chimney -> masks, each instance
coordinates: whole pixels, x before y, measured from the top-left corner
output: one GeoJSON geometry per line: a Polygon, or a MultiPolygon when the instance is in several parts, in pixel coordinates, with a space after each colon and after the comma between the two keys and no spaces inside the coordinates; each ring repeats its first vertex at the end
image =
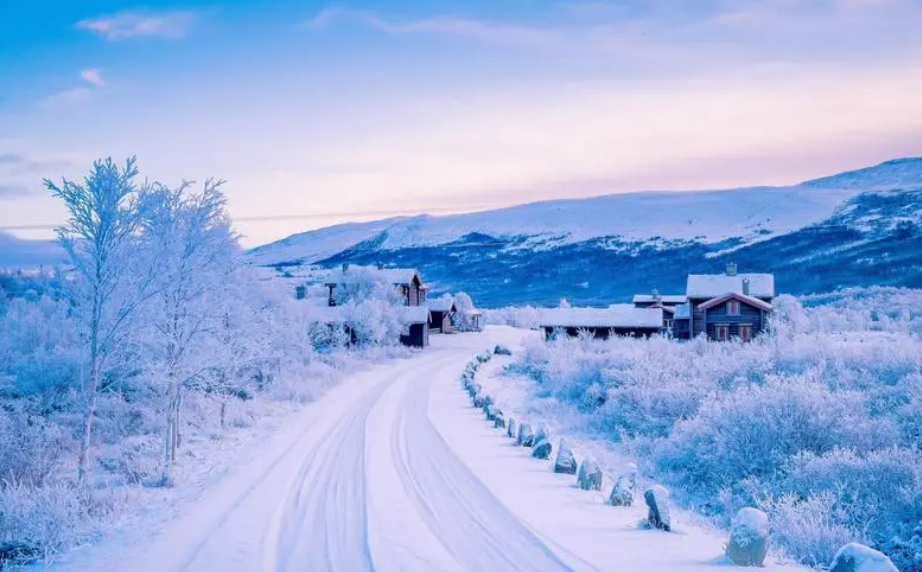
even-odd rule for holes
{"type": "Polygon", "coordinates": [[[350,266],[348,262],[344,262],[342,265],[342,271],[344,274],[348,272],[350,266]]]}
{"type": "Polygon", "coordinates": [[[742,281],[742,293],[747,296],[751,295],[750,294],[750,279],[745,277],[742,281]]]}
{"type": "Polygon", "coordinates": [[[654,288],[652,291],[652,299],[655,301],[660,301],[661,297],[660,293],[658,289],[654,288]]]}
{"type": "Polygon", "coordinates": [[[727,263],[726,270],[726,275],[729,276],[737,276],[737,265],[736,263],[731,261],[727,263]]]}

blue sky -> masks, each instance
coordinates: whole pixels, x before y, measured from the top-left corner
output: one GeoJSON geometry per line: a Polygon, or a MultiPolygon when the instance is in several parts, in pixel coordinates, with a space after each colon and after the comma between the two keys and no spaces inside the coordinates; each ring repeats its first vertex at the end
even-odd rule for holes
{"type": "MultiPolygon", "coordinates": [[[[42,190],[41,177],[79,176],[95,157],[138,155],[143,174],[169,183],[215,176],[226,179],[230,206],[249,245],[321,225],[383,213],[449,212],[550,198],[644,189],[681,189],[786,183],[922,151],[922,4],[915,0],[706,0],[552,1],[548,0],[293,2],[219,1],[202,3],[57,0],[44,2],[5,2],[0,10],[0,228],[61,222],[61,207],[42,190]],[[294,220],[247,220],[281,216],[308,215],[294,220]]],[[[15,230],[21,236],[48,236],[49,230],[15,230]]]]}

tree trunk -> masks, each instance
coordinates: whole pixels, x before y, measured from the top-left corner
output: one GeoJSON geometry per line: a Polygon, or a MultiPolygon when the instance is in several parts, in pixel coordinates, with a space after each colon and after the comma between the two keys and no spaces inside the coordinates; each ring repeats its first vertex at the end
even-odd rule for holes
{"type": "Polygon", "coordinates": [[[97,405],[97,396],[100,374],[100,368],[96,335],[94,334],[91,341],[91,358],[89,386],[85,388],[87,393],[87,401],[84,422],[84,431],[78,461],[78,482],[83,485],[88,477],[91,451],[93,427],[97,405]]]}

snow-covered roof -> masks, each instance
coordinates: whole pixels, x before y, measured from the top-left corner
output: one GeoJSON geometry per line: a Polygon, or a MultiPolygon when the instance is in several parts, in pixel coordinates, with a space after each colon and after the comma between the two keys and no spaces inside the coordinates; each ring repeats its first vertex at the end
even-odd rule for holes
{"type": "Polygon", "coordinates": [[[660,295],[656,296],[651,294],[638,294],[633,297],[633,303],[649,303],[660,302],[668,304],[681,304],[687,301],[687,295],[660,295]]]}
{"type": "Polygon", "coordinates": [[[749,295],[758,298],[771,298],[775,297],[774,274],[745,274],[729,275],[725,274],[707,275],[689,274],[687,282],[687,298],[706,299],[719,297],[731,292],[743,293],[743,280],[749,279],[749,295]]]}
{"type": "Polygon", "coordinates": [[[429,308],[424,306],[403,306],[397,308],[397,313],[401,322],[413,324],[414,323],[427,323],[429,319],[429,308]]]}
{"type": "Polygon", "coordinates": [[[454,304],[453,299],[447,297],[427,301],[427,306],[431,311],[442,312],[450,312],[454,304]]]}
{"type": "Polygon", "coordinates": [[[772,305],[759,299],[736,292],[732,292],[725,295],[710,300],[700,305],[699,308],[705,310],[716,306],[731,299],[735,299],[755,307],[768,311],[772,310],[772,305]]]}
{"type": "Polygon", "coordinates": [[[416,269],[408,268],[389,268],[381,269],[373,267],[362,267],[356,266],[351,267],[346,270],[339,269],[331,271],[325,278],[325,284],[349,284],[366,281],[370,276],[388,283],[402,285],[411,283],[416,276],[422,284],[422,277],[416,269]]]}
{"type": "Polygon", "coordinates": [[[659,308],[638,308],[628,304],[622,304],[603,309],[593,308],[559,308],[542,310],[539,322],[542,327],[560,327],[647,328],[661,328],[663,324],[663,311],[659,308]]]}

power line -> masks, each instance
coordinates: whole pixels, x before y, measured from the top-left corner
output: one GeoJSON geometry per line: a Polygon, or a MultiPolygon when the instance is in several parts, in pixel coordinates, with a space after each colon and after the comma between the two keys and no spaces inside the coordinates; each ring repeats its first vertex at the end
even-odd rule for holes
{"type": "MultiPolygon", "coordinates": [[[[426,214],[451,214],[481,210],[491,208],[487,206],[472,206],[459,208],[444,207],[414,211],[400,210],[390,210],[350,211],[323,213],[312,213],[285,215],[266,215],[243,217],[231,217],[234,223],[264,222],[278,220],[302,220],[356,217],[382,217],[405,216],[416,216],[426,214]]],[[[9,231],[42,230],[55,230],[60,224],[37,223],[35,224],[13,225],[0,226],[0,230],[9,231]]]]}

